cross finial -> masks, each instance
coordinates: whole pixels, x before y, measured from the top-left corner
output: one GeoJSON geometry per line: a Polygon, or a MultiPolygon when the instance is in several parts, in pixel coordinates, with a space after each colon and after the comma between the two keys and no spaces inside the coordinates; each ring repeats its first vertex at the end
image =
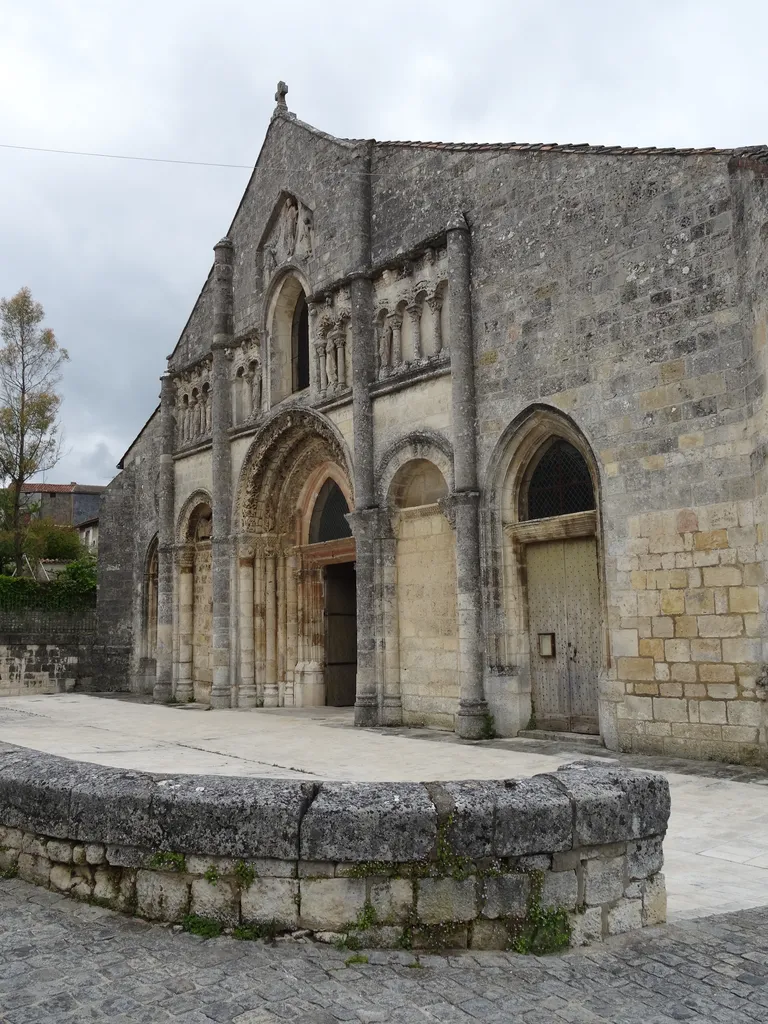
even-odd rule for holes
{"type": "Polygon", "coordinates": [[[276,112],[282,112],[287,111],[286,95],[288,91],[288,87],[286,83],[280,80],[277,85],[277,90],[275,95],[275,99],[277,103],[276,112]]]}

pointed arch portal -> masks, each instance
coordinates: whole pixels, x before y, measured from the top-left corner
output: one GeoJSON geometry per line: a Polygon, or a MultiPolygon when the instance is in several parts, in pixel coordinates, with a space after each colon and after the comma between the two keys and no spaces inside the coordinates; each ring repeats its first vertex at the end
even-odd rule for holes
{"type": "Polygon", "coordinates": [[[567,418],[555,410],[537,409],[520,419],[498,461],[497,494],[503,534],[501,540],[504,618],[507,625],[505,646],[530,667],[530,720],[536,727],[556,731],[599,733],[598,680],[602,663],[602,615],[596,462],[587,443],[567,418]]]}

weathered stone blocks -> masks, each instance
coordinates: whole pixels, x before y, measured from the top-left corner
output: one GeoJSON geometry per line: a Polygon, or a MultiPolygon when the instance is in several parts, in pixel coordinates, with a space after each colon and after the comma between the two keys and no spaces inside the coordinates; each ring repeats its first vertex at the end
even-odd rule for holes
{"type": "Polygon", "coordinates": [[[417,913],[420,921],[428,925],[450,922],[469,921],[477,917],[477,905],[476,880],[473,876],[462,880],[450,878],[427,878],[420,880],[418,888],[417,913]]]}
{"type": "Polygon", "coordinates": [[[200,916],[214,919],[228,926],[234,926],[239,922],[240,916],[239,894],[235,886],[229,881],[222,879],[212,882],[205,878],[195,878],[191,884],[191,912],[200,916]]]}
{"type": "Polygon", "coordinates": [[[341,930],[354,923],[359,913],[363,910],[366,899],[366,884],[364,879],[343,878],[317,879],[305,878],[301,883],[300,924],[302,928],[341,930]]]}
{"type": "MultiPolygon", "coordinates": [[[[341,934],[354,932],[361,941],[389,945],[411,940],[415,948],[444,944],[496,949],[511,941],[534,907],[570,914],[575,944],[663,920],[666,910],[661,847],[669,806],[668,786],[662,777],[589,762],[519,782],[409,784],[371,787],[371,805],[365,807],[365,785],[285,783],[285,806],[279,807],[281,784],[270,780],[251,805],[247,799],[264,781],[191,778],[177,789],[164,785],[158,802],[142,803],[153,777],[116,771],[117,782],[107,778],[109,769],[94,768],[94,793],[85,793],[86,765],[77,771],[77,818],[70,825],[81,841],[0,823],[0,865],[53,890],[161,921],[181,921],[187,913],[215,919],[229,929],[242,922],[341,934]],[[164,837],[159,848],[107,841],[118,836],[128,839],[129,816],[107,806],[99,830],[98,801],[109,801],[136,783],[129,805],[137,809],[137,834],[143,843],[160,826],[164,837]],[[243,782],[223,802],[221,784],[243,782]],[[278,828],[278,835],[266,838],[264,821],[278,828]]],[[[24,800],[29,801],[35,768],[34,759],[26,758],[27,778],[19,779],[21,761],[5,752],[0,762],[15,765],[5,780],[19,781],[24,800]]],[[[46,805],[57,831],[62,823],[60,804],[46,805]]],[[[14,821],[24,801],[14,800],[7,814],[14,821]]],[[[58,777],[49,763],[46,780],[58,777]]]]}
{"type": "Polygon", "coordinates": [[[267,879],[257,878],[246,888],[241,891],[240,896],[241,913],[243,921],[247,923],[261,923],[274,921],[279,926],[285,928],[297,927],[299,914],[299,881],[286,878],[271,877],[267,879]]]}
{"type": "Polygon", "coordinates": [[[136,878],[136,896],[138,913],[151,919],[178,923],[189,911],[190,883],[185,877],[169,873],[140,870],[136,878]]]}
{"type": "Polygon", "coordinates": [[[351,861],[414,861],[423,859],[432,853],[437,837],[437,814],[424,786],[413,783],[382,784],[370,783],[325,783],[305,815],[301,827],[301,857],[308,860],[351,861]]]}

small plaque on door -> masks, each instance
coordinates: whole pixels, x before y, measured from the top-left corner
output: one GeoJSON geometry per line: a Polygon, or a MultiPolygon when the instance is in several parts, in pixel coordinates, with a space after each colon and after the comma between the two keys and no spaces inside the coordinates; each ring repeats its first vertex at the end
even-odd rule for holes
{"type": "Polygon", "coordinates": [[[541,657],[553,658],[556,654],[555,633],[538,633],[538,650],[541,657]]]}

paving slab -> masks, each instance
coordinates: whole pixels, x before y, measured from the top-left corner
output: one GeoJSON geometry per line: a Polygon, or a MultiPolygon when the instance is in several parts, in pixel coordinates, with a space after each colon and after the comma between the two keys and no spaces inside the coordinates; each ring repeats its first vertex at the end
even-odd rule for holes
{"type": "Polygon", "coordinates": [[[5,698],[0,701],[0,740],[83,761],[160,772],[349,781],[421,781],[528,777],[575,760],[608,756],[627,764],[662,771],[670,781],[672,811],[665,849],[669,921],[762,906],[768,902],[768,774],[762,770],[700,762],[623,756],[574,743],[521,739],[464,743],[451,734],[427,729],[354,729],[351,708],[227,710],[207,711],[196,706],[167,706],[78,694],[5,698]]]}

